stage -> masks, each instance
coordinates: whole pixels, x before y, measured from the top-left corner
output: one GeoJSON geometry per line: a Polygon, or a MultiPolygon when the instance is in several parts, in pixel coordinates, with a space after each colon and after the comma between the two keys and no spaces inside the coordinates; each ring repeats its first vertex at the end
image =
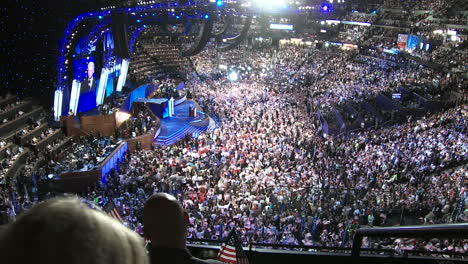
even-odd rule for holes
{"type": "Polygon", "coordinates": [[[215,123],[212,118],[197,109],[197,117],[190,117],[189,112],[189,107],[196,107],[196,104],[192,101],[186,101],[174,107],[174,114],[172,117],[168,117],[161,120],[161,127],[159,136],[155,138],[155,145],[170,145],[185,137],[187,134],[195,138],[199,136],[201,132],[215,128],[215,123]]]}

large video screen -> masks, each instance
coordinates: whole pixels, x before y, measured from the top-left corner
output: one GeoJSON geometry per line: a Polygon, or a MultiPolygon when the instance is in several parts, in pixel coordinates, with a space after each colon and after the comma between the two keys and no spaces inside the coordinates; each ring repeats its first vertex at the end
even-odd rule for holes
{"type": "Polygon", "coordinates": [[[113,55],[114,43],[111,32],[106,32],[99,40],[95,41],[91,44],[84,38],[80,40],[75,50],[75,55],[73,55],[73,64],[74,80],[72,90],[70,96],[70,112],[76,114],[89,111],[95,109],[99,104],[103,103],[105,97],[112,95],[115,90],[116,85],[120,72],[120,68],[122,60],[113,55]]]}
{"type": "Polygon", "coordinates": [[[81,85],[79,91],[79,97],[77,109],[77,113],[84,112],[91,110],[96,108],[96,91],[99,80],[96,74],[96,65],[95,61],[93,57],[89,57],[84,60],[78,60],[76,68],[78,72],[78,74],[83,73],[84,76],[80,76],[75,79],[82,80],[81,85]]]}

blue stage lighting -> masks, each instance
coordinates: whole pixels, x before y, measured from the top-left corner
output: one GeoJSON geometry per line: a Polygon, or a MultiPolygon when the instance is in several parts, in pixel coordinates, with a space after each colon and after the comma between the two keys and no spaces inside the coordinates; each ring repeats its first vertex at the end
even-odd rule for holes
{"type": "Polygon", "coordinates": [[[209,17],[209,15],[207,14],[203,17],[206,19],[210,18],[209,17]]]}
{"type": "Polygon", "coordinates": [[[176,19],[180,19],[180,15],[179,17],[177,14],[176,19]]]}
{"type": "Polygon", "coordinates": [[[138,23],[142,22],[141,21],[139,18],[137,21],[136,19],[137,23],[138,23]]]}
{"type": "Polygon", "coordinates": [[[100,19],[102,19],[104,17],[100,15],[100,16],[97,17],[100,19]]]}
{"type": "Polygon", "coordinates": [[[223,0],[217,0],[216,3],[217,6],[220,7],[224,5],[224,4],[223,0]]]}
{"type": "Polygon", "coordinates": [[[323,4],[321,8],[321,10],[324,14],[325,13],[333,12],[333,6],[330,4],[323,4]]]}

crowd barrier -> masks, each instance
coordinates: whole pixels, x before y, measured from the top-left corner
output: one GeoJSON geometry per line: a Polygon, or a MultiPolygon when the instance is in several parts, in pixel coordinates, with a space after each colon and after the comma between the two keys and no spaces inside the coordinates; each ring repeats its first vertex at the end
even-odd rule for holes
{"type": "Polygon", "coordinates": [[[352,257],[359,257],[362,245],[362,241],[364,237],[371,237],[386,238],[390,237],[419,238],[423,237],[426,238],[446,238],[455,239],[453,238],[465,239],[468,235],[468,224],[447,224],[424,226],[413,226],[395,227],[373,228],[366,228],[358,229],[354,237],[352,251],[352,257]]]}
{"type": "Polygon", "coordinates": [[[118,164],[122,162],[126,153],[128,152],[128,143],[124,141],[124,142],[120,144],[120,146],[111,153],[101,165],[99,169],[100,169],[101,173],[101,179],[103,183],[106,183],[106,174],[110,173],[112,169],[116,169],[118,166],[118,164]]]}
{"type": "MultiPolygon", "coordinates": [[[[460,224],[429,225],[419,226],[381,227],[363,228],[357,229],[356,233],[353,240],[352,247],[339,247],[262,243],[252,242],[242,245],[244,251],[251,262],[256,263],[285,263],[289,262],[294,263],[322,263],[318,259],[340,263],[449,263],[466,263],[467,259],[466,253],[458,252],[454,250],[447,250],[439,251],[419,249],[414,250],[390,248],[362,248],[362,239],[365,237],[373,237],[377,239],[384,238],[424,238],[428,239],[439,238],[462,239],[466,238],[468,231],[468,223],[460,224]]],[[[187,246],[194,256],[203,256],[207,251],[212,251],[213,255],[217,254],[224,240],[192,239],[188,239],[187,246]]]]}

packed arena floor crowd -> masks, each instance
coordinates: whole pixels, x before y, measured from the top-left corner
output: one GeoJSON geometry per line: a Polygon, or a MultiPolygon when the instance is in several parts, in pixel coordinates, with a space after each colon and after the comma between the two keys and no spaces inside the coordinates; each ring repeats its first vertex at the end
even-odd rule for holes
{"type": "MultiPolygon", "coordinates": [[[[120,199],[129,203],[121,206],[129,215],[129,222],[139,227],[138,217],[130,213],[141,205],[146,197],[154,192],[168,192],[178,196],[190,213],[191,231],[189,237],[217,240],[220,235],[226,236],[233,227],[240,227],[245,241],[292,244],[306,244],[302,240],[308,241],[309,245],[339,246],[342,242],[342,231],[355,225],[384,225],[390,209],[405,208],[422,223],[443,223],[450,220],[450,214],[457,205],[459,191],[463,189],[465,169],[457,170],[449,173],[441,171],[466,163],[466,135],[466,124],[463,118],[467,110],[466,106],[430,119],[407,124],[377,133],[371,132],[359,134],[350,141],[345,139],[325,140],[318,137],[313,123],[300,122],[308,116],[303,107],[292,107],[280,96],[255,83],[227,85],[221,90],[212,91],[214,107],[222,122],[221,126],[212,134],[189,140],[167,149],[133,153],[121,173],[114,175],[120,193],[126,193],[120,199]],[[397,145],[407,147],[406,152],[396,147],[397,145]],[[353,162],[344,157],[354,157],[353,162]]],[[[463,221],[467,220],[466,212],[458,216],[463,221]]]]}
{"type": "MultiPolygon", "coordinates": [[[[213,46],[208,45],[204,51],[193,59],[197,74],[188,74],[187,86],[191,87],[195,100],[203,110],[218,121],[217,129],[196,138],[188,137],[172,145],[128,153],[116,169],[106,176],[106,183],[97,183],[78,195],[87,203],[105,208],[111,201],[118,209],[126,226],[143,236],[142,208],[146,200],[154,193],[165,192],[176,196],[190,216],[188,238],[219,241],[226,238],[232,229],[237,229],[244,244],[254,242],[274,244],[337,247],[350,247],[355,230],[362,226],[385,226],[468,222],[468,136],[468,109],[466,94],[466,79],[418,63],[402,56],[380,52],[378,48],[394,47],[397,35],[392,29],[375,28],[364,31],[350,29],[353,39],[377,49],[345,49],[337,47],[314,49],[306,45],[282,45],[278,47],[248,46],[242,45],[219,56],[213,46]],[[421,119],[412,118],[376,129],[362,129],[338,135],[324,133],[316,112],[375,98],[378,94],[391,92],[401,87],[410,85],[426,86],[438,96],[449,90],[463,95],[457,102],[438,112],[426,112],[421,119]],[[239,81],[228,80],[229,71],[237,71],[239,81]],[[384,35],[374,39],[369,35],[384,35]]],[[[84,138],[74,143],[61,160],[45,160],[45,165],[37,170],[35,160],[30,158],[17,176],[8,185],[0,184],[0,191],[4,197],[0,203],[3,222],[13,221],[16,215],[37,203],[57,195],[52,192],[43,194],[37,187],[37,182],[47,180],[68,171],[84,171],[94,168],[113,151],[119,139],[135,138],[159,127],[159,122],[146,110],[136,112],[118,131],[115,138],[84,138]]],[[[468,240],[424,240],[386,239],[377,241],[366,238],[362,247],[401,250],[437,250],[468,253],[468,240]]],[[[452,57],[450,51],[438,50],[425,55],[431,60],[444,65],[466,64],[466,53],[452,57]]],[[[404,26],[387,20],[407,19],[412,23],[421,19],[389,14],[378,18],[350,14],[345,19],[364,22],[380,21],[383,25],[404,26]]],[[[9,147],[10,142],[2,141],[0,146],[5,149],[5,158],[0,161],[0,180],[11,162],[24,151],[21,147],[9,147]]],[[[146,72],[152,72],[155,62],[143,54],[135,57],[143,61],[132,69],[135,75],[147,80],[146,72]]],[[[174,97],[178,95],[174,82],[168,81],[156,92],[155,97],[174,97]]],[[[427,5],[438,12],[445,12],[447,1],[423,1],[413,4],[411,8],[427,5]]],[[[108,98],[107,107],[100,113],[109,113],[123,103],[124,97],[108,98]]],[[[59,138],[47,145],[46,152],[50,152],[68,139],[59,138]]],[[[53,133],[55,129],[49,128],[30,140],[34,143],[53,133]]],[[[37,123],[26,126],[18,136],[27,135],[37,123]]],[[[388,7],[399,5],[401,1],[386,1],[388,7]]],[[[13,102],[2,110],[7,111],[21,103],[13,102]]],[[[161,44],[170,46],[169,40],[161,44]]]]}
{"type": "MultiPolygon", "coordinates": [[[[294,60],[305,56],[306,48],[291,46],[276,54],[267,71],[253,61],[241,66],[253,70],[238,82],[230,82],[223,78],[192,82],[197,88],[197,101],[203,109],[219,119],[219,127],[211,134],[203,134],[196,139],[188,138],[171,146],[128,154],[117,170],[108,175],[107,185],[99,184],[80,196],[102,207],[112,200],[121,213],[126,225],[142,234],[141,207],[152,193],[165,192],[175,195],[182,203],[190,216],[189,238],[218,240],[227,236],[232,228],[238,229],[244,242],[260,242],[289,245],[350,246],[352,234],[360,225],[379,226],[401,224],[401,220],[394,217],[404,211],[404,222],[426,224],[468,221],[468,211],[463,204],[468,199],[465,188],[467,148],[467,105],[463,104],[441,113],[387,128],[357,132],[347,136],[331,137],[322,133],[320,125],[310,108],[322,109],[347,101],[358,101],[371,96],[378,92],[394,88],[409,78],[417,79],[421,83],[429,82],[434,71],[407,63],[407,68],[360,58],[352,52],[335,52],[313,53],[314,60],[294,60]]],[[[112,139],[94,139],[87,145],[74,144],[73,153],[67,161],[49,163],[43,176],[70,170],[77,170],[97,164],[96,155],[112,146],[112,139]],[[85,164],[76,164],[76,157],[85,155],[90,160],[85,164]]],[[[16,188],[16,212],[29,207],[33,199],[41,200],[54,194],[28,194],[35,184],[16,184],[27,188],[16,188]]],[[[427,242],[408,245],[399,240],[377,245],[383,248],[423,249],[427,242]]],[[[148,114],[140,113],[134,120],[142,130],[152,122],[148,114]]],[[[442,242],[456,252],[466,252],[466,243],[458,241],[442,242]]],[[[373,242],[365,241],[365,246],[374,247],[373,242]]]]}

